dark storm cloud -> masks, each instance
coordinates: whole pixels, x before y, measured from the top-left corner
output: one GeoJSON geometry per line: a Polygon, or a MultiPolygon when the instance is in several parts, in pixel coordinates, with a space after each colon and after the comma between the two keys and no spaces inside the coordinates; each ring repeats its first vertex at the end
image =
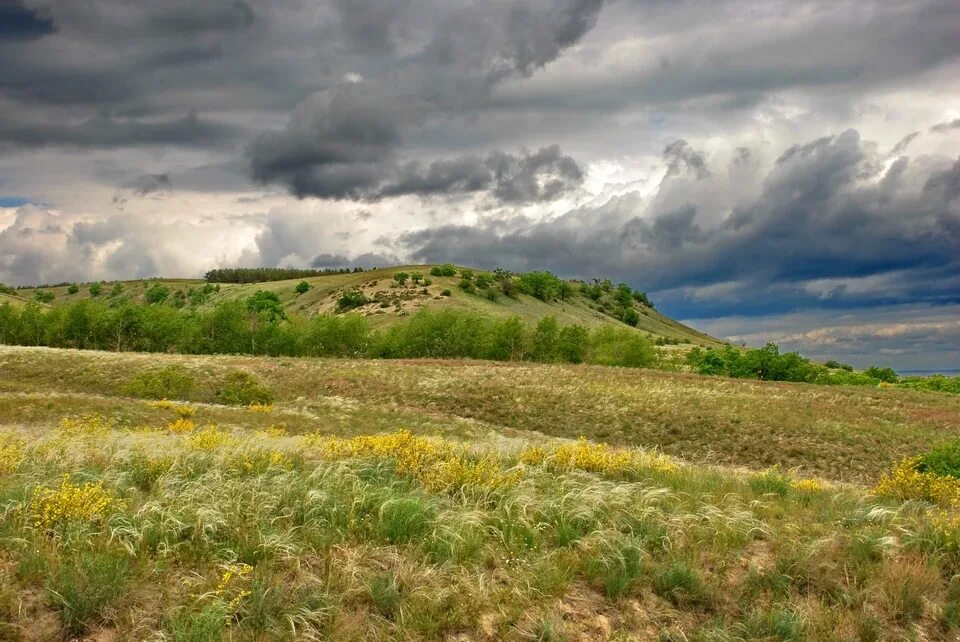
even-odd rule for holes
{"type": "Polygon", "coordinates": [[[0,41],[7,40],[30,40],[38,38],[54,33],[56,27],[51,17],[36,9],[31,9],[24,6],[22,0],[0,0],[0,41]]]}
{"type": "Polygon", "coordinates": [[[105,148],[136,146],[174,145],[212,147],[226,144],[235,139],[238,132],[236,127],[200,118],[195,113],[179,118],[157,121],[103,117],[97,117],[75,123],[0,118],[0,147],[32,147],[55,146],[105,148]]]}
{"type": "MultiPolygon", "coordinates": [[[[697,178],[706,178],[710,173],[707,168],[705,158],[702,152],[695,150],[684,140],[680,139],[669,144],[665,148],[663,154],[667,167],[668,175],[674,175],[689,171],[695,174],[697,178]]],[[[738,150],[740,154],[739,158],[746,160],[742,151],[738,150]]]]}
{"type": "MultiPolygon", "coordinates": [[[[418,64],[399,70],[390,77],[341,83],[311,96],[297,106],[285,130],[262,134],[250,149],[252,176],[261,183],[283,183],[297,197],[376,199],[387,195],[457,193],[492,188],[494,197],[506,203],[549,199],[567,190],[569,183],[583,180],[579,166],[553,146],[519,159],[499,151],[486,156],[438,160],[425,169],[400,159],[404,133],[434,119],[448,119],[479,108],[495,84],[512,75],[526,76],[556,58],[566,48],[576,43],[596,22],[601,0],[543,0],[533,3],[503,2],[453,11],[441,19],[412,58],[418,64]],[[546,171],[553,177],[544,184],[539,180],[546,171]]],[[[363,23],[355,26],[354,9],[339,8],[350,37],[376,49],[391,49],[388,34],[398,16],[392,11],[362,13],[363,23]]]]}
{"type": "MultiPolygon", "coordinates": [[[[418,261],[447,261],[521,269],[542,266],[572,276],[614,275],[650,291],[672,291],[677,301],[700,289],[704,298],[724,299],[736,305],[752,297],[769,309],[775,303],[761,295],[780,293],[786,306],[818,300],[873,302],[896,300],[960,301],[960,203],[960,161],[903,158],[885,170],[878,152],[852,129],[839,134],[789,148],[763,178],[760,194],[727,213],[712,211],[711,190],[680,208],[660,210],[659,197],[684,177],[668,176],[650,203],[642,203],[636,195],[619,196],[596,208],[580,208],[545,223],[519,218],[472,227],[443,227],[406,234],[402,240],[418,261]],[[898,288],[872,290],[868,279],[898,274],[898,288]],[[710,288],[724,288],[711,295],[710,288]]],[[[712,176],[712,187],[722,191],[726,177],[712,176]]]]}

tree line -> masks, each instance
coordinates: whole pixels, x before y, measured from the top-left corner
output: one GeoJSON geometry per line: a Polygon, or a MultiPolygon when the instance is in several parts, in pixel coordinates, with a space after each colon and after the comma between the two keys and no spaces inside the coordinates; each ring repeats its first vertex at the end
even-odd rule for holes
{"type": "Polygon", "coordinates": [[[0,305],[0,344],[123,351],[369,358],[464,358],[496,360],[583,363],[633,367],[653,366],[659,355],[650,340],[633,330],[608,326],[590,328],[580,325],[562,325],[553,317],[545,317],[534,325],[525,324],[519,317],[492,318],[464,310],[422,310],[388,329],[376,330],[361,315],[321,315],[308,319],[283,311],[275,294],[261,291],[244,300],[223,301],[202,309],[180,308],[157,304],[151,305],[127,301],[111,304],[88,299],[50,308],[31,303],[19,308],[7,303],[0,305]]]}
{"type": "Polygon", "coordinates": [[[276,281],[334,274],[341,274],[363,272],[364,268],[359,267],[349,268],[329,268],[317,269],[257,267],[259,268],[219,268],[210,270],[205,273],[203,279],[209,283],[252,283],[276,281]]]}

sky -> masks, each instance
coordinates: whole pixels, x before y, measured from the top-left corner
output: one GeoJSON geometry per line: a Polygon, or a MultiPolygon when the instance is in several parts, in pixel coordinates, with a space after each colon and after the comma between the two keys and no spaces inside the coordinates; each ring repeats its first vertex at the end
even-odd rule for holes
{"type": "Polygon", "coordinates": [[[163,0],[0,0],[0,281],[12,285],[74,281],[197,276],[214,266],[366,266],[449,261],[482,268],[545,269],[572,278],[608,277],[648,292],[660,310],[714,335],[755,346],[771,341],[814,358],[915,369],[960,367],[960,4],[953,0],[849,1],[484,0],[163,0]]]}

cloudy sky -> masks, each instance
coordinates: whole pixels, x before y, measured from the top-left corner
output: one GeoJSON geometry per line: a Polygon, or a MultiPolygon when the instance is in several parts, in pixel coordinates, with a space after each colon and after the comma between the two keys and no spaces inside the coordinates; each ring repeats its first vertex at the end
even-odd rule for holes
{"type": "Polygon", "coordinates": [[[211,267],[239,265],[328,266],[450,261],[482,267],[548,269],[569,277],[609,277],[648,291],[663,311],[711,333],[756,345],[771,340],[814,357],[836,356],[858,365],[877,362],[901,368],[960,367],[960,4],[952,0],[865,1],[465,0],[0,0],[0,281],[11,284],[200,274],[211,267]]]}

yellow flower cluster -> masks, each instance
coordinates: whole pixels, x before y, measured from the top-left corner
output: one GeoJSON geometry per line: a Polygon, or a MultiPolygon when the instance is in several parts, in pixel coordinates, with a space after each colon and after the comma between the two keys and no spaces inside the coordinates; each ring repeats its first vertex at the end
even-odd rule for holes
{"type": "Polygon", "coordinates": [[[0,435],[0,475],[11,473],[17,470],[23,459],[23,454],[20,443],[10,435],[0,435]]]}
{"type": "Polygon", "coordinates": [[[236,469],[246,473],[257,472],[261,472],[271,467],[277,467],[288,468],[291,462],[285,453],[278,451],[251,451],[242,453],[228,459],[227,463],[228,467],[236,469]]]}
{"type": "Polygon", "coordinates": [[[246,588],[254,567],[244,563],[228,565],[224,571],[218,584],[213,594],[218,598],[227,601],[228,607],[231,612],[236,611],[244,600],[251,595],[251,591],[246,588]]]}
{"type": "Polygon", "coordinates": [[[814,493],[824,491],[829,488],[827,484],[819,480],[813,479],[800,479],[791,482],[791,488],[796,491],[810,493],[814,493]]]}
{"type": "Polygon", "coordinates": [[[192,448],[204,451],[212,451],[227,445],[233,441],[232,436],[225,432],[220,430],[217,426],[212,424],[190,434],[187,438],[187,444],[192,448]]]}
{"type": "Polygon", "coordinates": [[[576,443],[561,445],[549,451],[541,447],[533,447],[525,449],[520,453],[519,460],[527,465],[544,465],[553,469],[577,469],[601,473],[615,473],[633,470],[646,469],[661,472],[674,472],[679,469],[676,463],[662,455],[621,448],[613,448],[603,443],[591,443],[582,435],[576,443]]]}
{"type": "Polygon", "coordinates": [[[933,502],[943,506],[949,506],[960,505],[960,479],[916,470],[921,457],[911,457],[902,460],[894,466],[890,474],[883,475],[875,488],[873,492],[879,496],[891,497],[902,500],[921,500],[933,502]]]}
{"type": "Polygon", "coordinates": [[[103,436],[110,432],[115,426],[115,421],[106,419],[101,414],[90,414],[77,417],[63,417],[60,422],[59,429],[61,437],[94,437],[103,436]]]}
{"type": "Polygon", "coordinates": [[[273,406],[269,404],[262,404],[257,402],[253,402],[247,407],[250,412],[258,413],[269,414],[273,412],[273,406]]]}
{"type": "Polygon", "coordinates": [[[186,405],[180,404],[165,399],[159,401],[151,402],[149,405],[154,408],[171,410],[181,417],[185,418],[193,416],[195,410],[191,407],[186,405]]]}
{"type": "Polygon", "coordinates": [[[195,423],[191,420],[186,418],[181,418],[169,423],[167,427],[170,432],[177,433],[188,433],[193,431],[195,427],[195,423]]]}
{"type": "Polygon", "coordinates": [[[32,521],[35,526],[46,530],[67,522],[94,522],[114,512],[124,510],[124,502],[111,496],[103,487],[103,482],[78,484],[71,483],[69,475],[65,475],[57,488],[41,487],[34,491],[28,508],[32,521]]]}
{"type": "Polygon", "coordinates": [[[500,488],[519,481],[520,471],[504,471],[498,458],[490,455],[477,459],[468,456],[460,447],[449,441],[415,436],[405,429],[391,434],[371,436],[360,436],[347,439],[326,437],[316,435],[307,437],[305,441],[317,449],[321,457],[329,459],[342,459],[371,457],[393,459],[398,473],[415,479],[428,489],[435,492],[468,488],[500,488]]]}
{"type": "Polygon", "coordinates": [[[273,425],[265,430],[259,430],[255,431],[255,436],[259,438],[279,438],[287,436],[288,433],[286,428],[281,425],[273,425]]]}

